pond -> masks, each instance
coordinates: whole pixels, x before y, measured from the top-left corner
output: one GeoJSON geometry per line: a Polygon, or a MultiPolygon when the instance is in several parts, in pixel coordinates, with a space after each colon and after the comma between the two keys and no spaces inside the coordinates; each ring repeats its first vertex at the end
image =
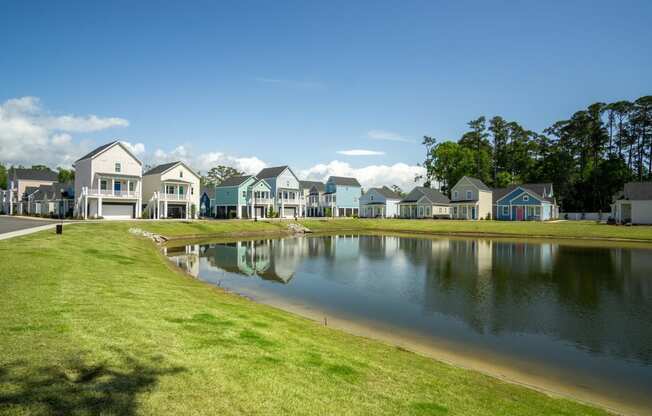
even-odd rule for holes
{"type": "Polygon", "coordinates": [[[652,251],[642,247],[530,240],[526,241],[453,238],[418,238],[389,235],[316,235],[303,237],[197,244],[166,248],[168,257],[199,279],[255,299],[359,333],[390,341],[456,363],[544,389],[595,402],[627,412],[646,413],[652,408],[652,251]]]}

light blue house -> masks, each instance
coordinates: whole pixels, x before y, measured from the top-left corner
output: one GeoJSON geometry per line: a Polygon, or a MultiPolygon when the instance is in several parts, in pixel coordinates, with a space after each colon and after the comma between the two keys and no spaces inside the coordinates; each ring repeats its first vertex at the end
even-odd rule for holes
{"type": "Polygon", "coordinates": [[[299,180],[292,170],[286,165],[281,166],[271,167],[262,169],[256,176],[258,179],[263,180],[268,184],[271,190],[272,206],[274,210],[280,218],[287,218],[302,217],[304,214],[304,199],[299,180]]]}
{"type": "Polygon", "coordinates": [[[348,177],[330,176],[325,185],[325,191],[323,197],[322,208],[325,216],[357,216],[359,213],[359,201],[362,194],[362,188],[359,182],[354,178],[348,177]]]}
{"type": "Polygon", "coordinates": [[[265,218],[273,205],[272,191],[270,186],[267,182],[252,175],[238,176],[231,177],[225,180],[219,185],[215,187],[215,213],[217,218],[265,218]]]}
{"type": "Polygon", "coordinates": [[[558,218],[558,207],[554,198],[552,183],[544,183],[542,184],[531,184],[515,185],[507,188],[497,189],[493,189],[495,203],[494,212],[494,216],[497,220],[520,221],[527,221],[538,220],[542,221],[556,219],[558,218]]]}

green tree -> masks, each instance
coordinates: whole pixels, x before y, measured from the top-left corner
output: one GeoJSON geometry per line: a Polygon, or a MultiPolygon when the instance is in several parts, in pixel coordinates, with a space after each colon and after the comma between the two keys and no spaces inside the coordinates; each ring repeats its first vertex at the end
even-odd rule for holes
{"type": "Polygon", "coordinates": [[[458,144],[472,151],[475,168],[470,174],[485,182],[490,183],[492,176],[492,148],[487,136],[486,117],[482,116],[477,119],[473,120],[468,123],[470,130],[464,134],[458,144]]]}
{"type": "Polygon", "coordinates": [[[67,169],[59,167],[58,169],[57,167],[58,173],[58,180],[60,183],[73,182],[75,178],[75,171],[72,169],[67,169]]]}
{"type": "Polygon", "coordinates": [[[208,172],[203,181],[205,185],[219,185],[225,180],[232,177],[236,176],[240,176],[244,174],[244,173],[230,166],[218,165],[218,166],[211,168],[208,172]]]}
{"type": "Polygon", "coordinates": [[[437,144],[432,147],[424,164],[427,172],[427,182],[434,180],[439,182],[442,191],[450,196],[450,190],[464,175],[471,175],[476,167],[474,155],[472,150],[455,142],[447,141],[437,144]]]}
{"type": "Polygon", "coordinates": [[[0,163],[0,189],[7,189],[8,187],[8,174],[7,169],[4,165],[0,163]]]}

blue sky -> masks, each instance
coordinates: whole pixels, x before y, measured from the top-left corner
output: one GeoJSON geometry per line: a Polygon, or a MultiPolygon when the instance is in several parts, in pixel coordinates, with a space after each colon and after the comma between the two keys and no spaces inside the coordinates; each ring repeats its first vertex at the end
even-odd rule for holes
{"type": "MultiPolygon", "coordinates": [[[[55,116],[118,118],[128,121],[110,128],[73,128],[68,134],[66,150],[89,147],[117,137],[144,146],[143,158],[156,160],[180,156],[205,164],[197,159],[202,154],[220,154],[220,161],[254,157],[269,165],[288,163],[300,172],[354,172],[370,165],[390,169],[397,163],[413,166],[424,159],[420,138],[425,134],[442,139],[457,139],[469,120],[480,115],[501,115],[538,131],[593,102],[635,98],[652,93],[652,1],[583,1],[401,2],[301,1],[97,2],[3,1],[0,5],[0,103],[23,97],[39,97],[37,108],[28,111],[55,116]],[[358,149],[382,154],[350,157],[337,152],[358,149]]],[[[25,154],[6,132],[0,142],[0,161],[17,161],[25,154]]],[[[48,127],[49,138],[65,129],[48,127]]],[[[26,153],[39,163],[33,151],[26,153]]]]}

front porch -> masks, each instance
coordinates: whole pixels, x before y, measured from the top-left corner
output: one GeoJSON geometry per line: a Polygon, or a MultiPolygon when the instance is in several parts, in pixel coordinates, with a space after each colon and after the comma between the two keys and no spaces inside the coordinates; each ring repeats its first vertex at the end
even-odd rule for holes
{"type": "Polygon", "coordinates": [[[478,203],[467,203],[469,202],[461,203],[451,202],[451,219],[473,220],[477,220],[478,218],[479,207],[478,203]]]}

